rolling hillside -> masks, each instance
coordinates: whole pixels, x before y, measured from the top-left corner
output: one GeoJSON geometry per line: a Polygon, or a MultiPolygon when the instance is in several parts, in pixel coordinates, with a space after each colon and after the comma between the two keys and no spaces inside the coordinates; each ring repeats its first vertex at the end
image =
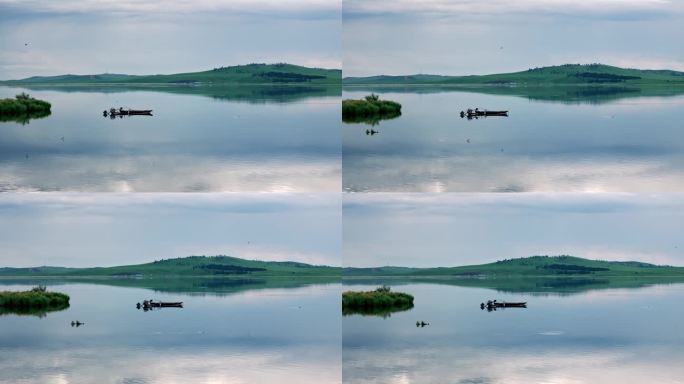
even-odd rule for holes
{"type": "Polygon", "coordinates": [[[435,85],[439,84],[446,85],[468,84],[481,85],[568,85],[574,84],[583,85],[589,84],[594,85],[608,84],[613,85],[619,84],[630,85],[643,84],[684,85],[684,72],[668,70],[651,70],[629,69],[600,64],[567,64],[556,66],[533,68],[519,72],[500,74],[461,76],[428,75],[422,74],[395,76],[347,77],[343,79],[343,85],[435,85]]]}
{"type": "Polygon", "coordinates": [[[258,277],[277,276],[332,276],[341,274],[341,268],[325,266],[319,266],[295,262],[273,262],[248,260],[227,256],[189,256],[189,257],[161,260],[143,264],[111,267],[81,268],[43,267],[21,268],[0,268],[0,277],[40,277],[44,276],[57,277],[101,276],[106,277],[148,277],[171,276],[236,276],[245,277],[254,276],[258,277]]]}
{"type": "Polygon", "coordinates": [[[49,84],[72,84],[76,85],[91,84],[217,84],[225,83],[246,84],[339,84],[341,80],[341,70],[331,69],[311,68],[283,63],[277,64],[252,64],[215,68],[207,71],[164,75],[160,74],[136,76],[135,75],[113,74],[75,75],[71,74],[55,76],[37,76],[19,80],[2,81],[0,84],[12,85],[49,84]]]}
{"type": "Polygon", "coordinates": [[[345,268],[343,272],[344,277],[363,276],[442,276],[465,277],[543,277],[556,276],[561,277],[582,276],[586,277],[635,276],[684,276],[684,267],[662,266],[638,262],[625,262],[590,260],[572,256],[535,256],[522,258],[503,260],[488,264],[454,267],[424,268],[384,267],[372,268],[345,268]]]}

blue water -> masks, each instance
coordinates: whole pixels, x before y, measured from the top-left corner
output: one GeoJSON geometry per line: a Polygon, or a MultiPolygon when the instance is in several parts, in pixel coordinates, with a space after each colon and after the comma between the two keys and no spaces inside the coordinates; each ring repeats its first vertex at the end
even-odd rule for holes
{"type": "MultiPolygon", "coordinates": [[[[3,382],[20,383],[294,383],[339,383],[341,370],[340,291],[340,284],[312,285],[296,288],[283,288],[248,290],[231,294],[206,292],[200,293],[163,293],[147,289],[88,284],[47,285],[50,289],[71,295],[70,309],[48,313],[45,317],[6,315],[0,316],[0,371],[3,382]],[[184,309],[168,308],[147,312],[135,309],[135,303],[149,298],[166,301],[183,301],[184,309]],[[81,327],[73,327],[69,324],[76,319],[84,323],[81,327]]],[[[14,290],[31,288],[23,285],[4,285],[1,290],[14,290]]]]}
{"type": "Polygon", "coordinates": [[[34,90],[0,87],[0,99],[24,92],[52,103],[52,114],[45,118],[32,120],[24,125],[14,122],[0,122],[0,191],[141,191],[145,192],[244,191],[339,191],[341,187],[340,96],[308,94],[273,100],[259,96],[222,99],[214,96],[165,92],[161,90],[119,90],[113,92],[97,88],[87,91],[82,88],[71,90],[34,90]],[[136,116],[112,120],[102,117],[102,110],[120,106],[141,109],[153,109],[153,116],[136,116]]]}
{"type": "MultiPolygon", "coordinates": [[[[684,96],[624,98],[600,103],[554,102],[504,95],[492,95],[459,91],[424,93],[419,89],[400,92],[387,88],[373,90],[383,98],[402,103],[402,115],[396,119],[381,121],[379,125],[343,124],[343,187],[345,191],[466,192],[515,192],[538,191],[561,192],[667,192],[684,190],[684,133],[681,122],[681,114],[684,109],[684,96]],[[476,107],[493,110],[509,110],[509,117],[490,117],[473,120],[461,119],[459,111],[476,107]],[[380,132],[373,135],[365,134],[369,127],[380,132]]],[[[361,98],[371,92],[345,88],[343,98],[361,98]]]]}
{"type": "MultiPolygon", "coordinates": [[[[684,284],[662,285],[631,289],[606,289],[567,294],[504,293],[489,289],[415,283],[393,286],[394,290],[410,293],[415,297],[415,307],[410,311],[395,313],[388,318],[355,315],[343,317],[343,383],[654,383],[681,383],[684,369],[680,363],[684,357],[684,329],[680,320],[684,311],[677,303],[684,299],[684,284]],[[490,312],[480,309],[478,304],[489,299],[528,302],[528,309],[512,308],[490,312]],[[426,327],[416,327],[416,321],[429,322],[426,327]]],[[[376,286],[352,285],[344,289],[367,290],[376,286]]]]}

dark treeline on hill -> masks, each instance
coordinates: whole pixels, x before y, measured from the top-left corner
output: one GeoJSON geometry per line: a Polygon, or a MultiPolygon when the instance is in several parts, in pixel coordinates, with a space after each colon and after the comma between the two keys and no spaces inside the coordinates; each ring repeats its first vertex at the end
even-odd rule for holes
{"type": "Polygon", "coordinates": [[[246,267],[233,265],[211,264],[207,264],[195,266],[192,269],[209,271],[216,274],[247,274],[253,272],[266,271],[266,268],[262,268],[246,267]]]}
{"type": "Polygon", "coordinates": [[[344,85],[383,84],[389,85],[424,84],[447,84],[514,85],[556,85],[587,84],[598,85],[602,84],[653,85],[684,86],[684,72],[668,70],[644,70],[623,68],[595,63],[593,64],[568,64],[546,67],[531,68],[525,71],[500,74],[460,76],[452,76],[421,74],[412,75],[390,76],[385,75],[365,77],[348,77],[343,79],[344,85]]]}
{"type": "Polygon", "coordinates": [[[45,101],[36,99],[25,93],[21,93],[13,99],[9,98],[4,99],[0,99],[0,121],[12,121],[19,122],[23,124],[27,123],[31,119],[46,117],[51,114],[51,104],[45,101]]]}
{"type": "Polygon", "coordinates": [[[344,268],[343,276],[441,276],[464,277],[522,277],[526,276],[535,277],[566,276],[574,275],[604,277],[617,276],[644,277],[675,276],[684,276],[684,267],[677,267],[630,261],[612,261],[592,260],[566,255],[559,256],[535,256],[512,259],[507,259],[487,264],[453,267],[423,268],[389,267],[361,268],[344,268]]]}
{"type": "Polygon", "coordinates": [[[401,104],[393,101],[385,100],[380,100],[379,96],[375,94],[371,94],[360,100],[347,99],[342,101],[342,117],[344,122],[353,123],[357,123],[361,122],[368,123],[375,125],[382,119],[390,119],[395,118],[401,115],[401,104]]]}
{"type": "Polygon", "coordinates": [[[71,276],[134,277],[181,276],[224,276],[231,275],[263,277],[274,276],[341,276],[341,268],[337,267],[323,266],[290,261],[267,261],[249,260],[220,255],[218,256],[193,256],[159,260],[144,264],[108,267],[82,268],[47,267],[17,268],[0,268],[0,277],[5,276],[19,277],[24,276],[67,277],[71,276]]]}
{"type": "Polygon", "coordinates": [[[312,68],[283,63],[269,64],[254,63],[252,64],[214,68],[207,71],[161,75],[146,75],[106,74],[82,75],[37,76],[18,80],[9,80],[0,82],[7,85],[48,84],[57,84],[61,85],[74,84],[172,84],[178,85],[189,84],[219,84],[223,83],[240,84],[285,84],[290,83],[320,85],[341,84],[341,70],[335,69],[312,68]]]}

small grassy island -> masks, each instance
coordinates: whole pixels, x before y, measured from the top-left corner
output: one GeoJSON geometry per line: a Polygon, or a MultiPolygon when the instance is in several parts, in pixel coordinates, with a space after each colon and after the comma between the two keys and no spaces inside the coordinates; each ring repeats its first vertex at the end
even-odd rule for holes
{"type": "Polygon", "coordinates": [[[381,286],[375,290],[366,292],[350,291],[344,292],[342,298],[342,307],[343,315],[359,314],[366,315],[373,315],[385,317],[389,316],[393,312],[404,311],[413,308],[413,303],[414,297],[409,294],[398,292],[391,292],[391,288],[387,286],[381,286]]]}
{"type": "Polygon", "coordinates": [[[65,294],[57,292],[48,292],[45,286],[39,286],[27,291],[6,291],[0,292],[0,315],[5,314],[34,315],[41,317],[45,315],[47,312],[63,310],[69,307],[69,296],[65,294]]]}
{"type": "Polygon", "coordinates": [[[3,99],[0,100],[0,122],[11,121],[19,122],[23,124],[27,123],[31,119],[46,117],[51,114],[51,104],[45,101],[36,99],[31,97],[25,93],[21,93],[13,99],[9,98],[3,99]]]}
{"type": "Polygon", "coordinates": [[[347,99],[342,101],[342,118],[344,122],[351,123],[366,123],[374,125],[378,124],[380,120],[395,118],[401,116],[401,104],[393,101],[385,100],[380,100],[378,95],[372,94],[361,100],[347,99]]]}

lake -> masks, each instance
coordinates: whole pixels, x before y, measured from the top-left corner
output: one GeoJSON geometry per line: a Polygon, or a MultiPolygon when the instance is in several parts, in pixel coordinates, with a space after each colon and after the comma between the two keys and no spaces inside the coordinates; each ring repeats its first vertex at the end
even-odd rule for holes
{"type": "Polygon", "coordinates": [[[415,298],[413,309],[386,317],[352,315],[343,317],[343,383],[460,383],[464,384],[523,383],[681,383],[684,372],[681,362],[684,358],[684,330],[681,320],[684,310],[679,304],[684,300],[684,284],[650,285],[639,288],[615,288],[580,290],[572,292],[547,290],[523,292],[421,282],[400,282],[389,280],[366,284],[345,282],[344,290],[371,290],[381,283],[392,284],[394,290],[412,294],[415,298]],[[480,303],[490,299],[528,302],[528,308],[507,308],[489,312],[479,308],[480,303]],[[429,322],[425,327],[416,327],[416,321],[429,322]]]}
{"type": "Polygon", "coordinates": [[[49,313],[44,317],[0,314],[0,370],[4,381],[16,383],[192,383],[339,383],[341,379],[340,287],[339,278],[336,283],[296,283],[292,279],[282,284],[260,281],[242,284],[219,280],[185,279],[183,284],[160,285],[154,290],[134,285],[147,283],[132,280],[113,282],[116,286],[85,282],[57,283],[53,281],[0,281],[0,290],[23,290],[40,283],[47,284],[49,289],[71,295],[70,307],[62,311],[49,313]],[[184,308],[164,308],[147,312],[136,309],[135,304],[145,299],[168,301],[183,301],[184,308]],[[70,326],[74,319],[86,323],[78,327],[70,326]]]}
{"type": "Polygon", "coordinates": [[[149,192],[284,191],[341,191],[340,88],[293,87],[151,87],[127,88],[118,86],[17,88],[0,86],[0,98],[11,97],[21,92],[52,103],[52,115],[23,124],[16,122],[0,122],[0,191],[94,191],[117,192],[126,191],[149,192]],[[119,106],[136,109],[153,109],[153,116],[135,116],[112,119],[103,117],[103,110],[119,106]]]}
{"type": "MultiPolygon", "coordinates": [[[[653,96],[648,92],[614,91],[574,91],[545,89],[540,96],[529,90],[530,95],[514,95],[419,87],[389,88],[364,88],[344,87],[343,98],[359,99],[375,91],[383,99],[393,100],[402,104],[402,116],[373,125],[343,123],[343,190],[351,192],[375,191],[420,192],[524,192],[538,191],[561,192],[668,192],[684,190],[684,132],[681,128],[681,114],[684,109],[684,95],[653,96]],[[495,110],[509,110],[509,117],[491,117],[468,120],[459,116],[462,110],[477,108],[495,110]],[[367,134],[371,128],[379,133],[367,134]]],[[[505,92],[516,92],[513,87],[505,92]]]]}

